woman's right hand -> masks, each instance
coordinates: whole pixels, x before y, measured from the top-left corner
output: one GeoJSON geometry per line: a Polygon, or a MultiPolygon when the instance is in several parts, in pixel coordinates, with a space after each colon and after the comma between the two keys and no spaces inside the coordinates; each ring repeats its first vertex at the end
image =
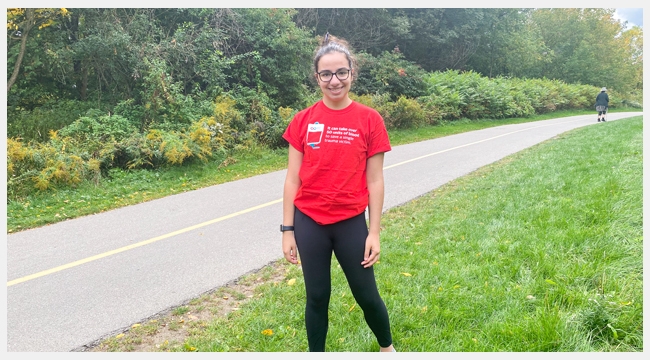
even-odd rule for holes
{"type": "Polygon", "coordinates": [[[286,260],[293,264],[298,264],[297,252],[297,248],[295,239],[293,231],[286,231],[282,233],[282,249],[286,260]]]}

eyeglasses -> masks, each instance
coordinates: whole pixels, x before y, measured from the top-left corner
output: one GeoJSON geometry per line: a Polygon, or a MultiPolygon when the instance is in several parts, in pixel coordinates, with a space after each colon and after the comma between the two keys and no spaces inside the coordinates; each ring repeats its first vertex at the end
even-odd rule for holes
{"type": "Polygon", "coordinates": [[[328,82],[332,80],[334,74],[334,76],[335,76],[341,81],[348,79],[351,69],[345,68],[340,68],[342,69],[338,69],[335,73],[330,72],[332,71],[325,70],[317,73],[320,80],[324,82],[328,82]]]}

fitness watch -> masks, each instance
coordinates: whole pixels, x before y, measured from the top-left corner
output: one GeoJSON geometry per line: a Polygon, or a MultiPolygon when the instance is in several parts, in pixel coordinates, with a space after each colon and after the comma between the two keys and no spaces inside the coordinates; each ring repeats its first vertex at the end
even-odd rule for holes
{"type": "Polygon", "coordinates": [[[294,231],[294,226],[287,226],[281,225],[280,227],[280,231],[282,232],[287,231],[294,231]]]}

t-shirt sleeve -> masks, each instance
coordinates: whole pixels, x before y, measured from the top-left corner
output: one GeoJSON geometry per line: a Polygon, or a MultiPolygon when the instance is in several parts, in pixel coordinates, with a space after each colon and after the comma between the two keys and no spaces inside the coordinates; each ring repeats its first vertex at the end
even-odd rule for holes
{"type": "Polygon", "coordinates": [[[296,115],[289,124],[282,137],[292,146],[297,150],[304,154],[304,149],[302,145],[302,138],[300,135],[300,130],[301,126],[300,125],[301,121],[298,115],[296,115]]]}
{"type": "Polygon", "coordinates": [[[367,157],[369,158],[373,156],[378,153],[391,151],[391,147],[386,127],[383,119],[379,113],[375,113],[373,117],[371,122],[370,141],[368,148],[367,157]]]}

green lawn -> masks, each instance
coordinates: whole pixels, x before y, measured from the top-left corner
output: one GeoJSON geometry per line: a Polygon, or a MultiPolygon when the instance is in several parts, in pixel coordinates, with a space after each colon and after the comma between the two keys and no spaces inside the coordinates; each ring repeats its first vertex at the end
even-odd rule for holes
{"type": "MultiPolygon", "coordinates": [[[[642,116],[577,129],[518,153],[447,184],[429,194],[386,212],[382,224],[382,258],[375,268],[379,288],[390,314],[395,346],[399,352],[643,352],[643,195],[642,183],[643,169],[642,116]]],[[[304,327],[304,289],[300,268],[282,261],[242,280],[257,279],[250,297],[240,296],[236,308],[222,316],[216,314],[199,322],[192,322],[191,312],[208,309],[211,305],[197,300],[176,310],[172,316],[185,316],[183,326],[187,335],[169,342],[160,324],[174,324],[179,329],[178,320],[156,321],[105,341],[101,351],[133,351],[134,345],[156,340],[156,346],[144,351],[253,352],[306,351],[307,343],[304,327]]],[[[379,349],[351,295],[341,271],[334,262],[327,351],[375,352],[379,349]]],[[[218,291],[213,296],[228,298],[218,291]]]]}

